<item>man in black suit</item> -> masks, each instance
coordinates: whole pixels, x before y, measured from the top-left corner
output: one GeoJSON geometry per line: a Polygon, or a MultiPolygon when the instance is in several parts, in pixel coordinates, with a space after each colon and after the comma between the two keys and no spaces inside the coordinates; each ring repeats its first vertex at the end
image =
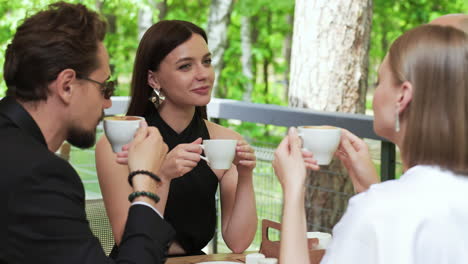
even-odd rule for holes
{"type": "Polygon", "coordinates": [[[157,200],[158,184],[153,173],[158,171],[168,149],[157,129],[147,127],[143,122],[128,150],[128,158],[121,162],[127,163],[131,172],[137,171],[132,180],[134,190],[144,192],[134,193],[119,254],[114,261],[106,257],[97,238],[93,236],[86,219],[84,189],[79,176],[69,164],[54,154],[65,140],[78,147],[84,148],[94,145],[96,128],[103,115],[103,109],[110,107],[113,85],[108,81],[110,73],[107,52],[102,42],[105,34],[105,24],[96,13],[79,4],[71,4],[60,2],[26,19],[18,29],[5,54],[4,78],[8,87],[7,96],[0,103],[0,263],[114,263],[163,263],[167,249],[174,235],[173,229],[164,221],[155,208],[157,200]]]}

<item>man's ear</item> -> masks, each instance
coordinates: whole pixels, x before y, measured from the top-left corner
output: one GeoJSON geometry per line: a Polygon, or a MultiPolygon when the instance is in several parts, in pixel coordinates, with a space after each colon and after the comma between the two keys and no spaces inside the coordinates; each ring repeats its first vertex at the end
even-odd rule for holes
{"type": "Polygon", "coordinates": [[[148,85],[154,89],[160,90],[161,88],[161,87],[155,73],[153,71],[149,70],[148,69],[147,79],[148,85]]]}
{"type": "Polygon", "coordinates": [[[76,72],[72,69],[65,69],[58,74],[56,79],[52,84],[52,88],[57,95],[65,104],[69,104],[75,91],[74,92],[75,87],[78,88],[76,82],[76,72]]]}
{"type": "Polygon", "coordinates": [[[408,81],[404,81],[400,86],[400,92],[398,100],[399,108],[399,112],[400,114],[406,110],[412,100],[413,96],[413,87],[411,83],[408,81]]]}

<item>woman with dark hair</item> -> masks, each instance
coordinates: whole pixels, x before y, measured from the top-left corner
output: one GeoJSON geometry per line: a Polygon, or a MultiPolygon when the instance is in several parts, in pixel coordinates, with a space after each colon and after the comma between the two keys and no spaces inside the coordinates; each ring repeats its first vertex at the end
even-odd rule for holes
{"type": "MultiPolygon", "coordinates": [[[[131,86],[131,100],[127,115],[144,116],[149,125],[157,127],[169,148],[169,152],[158,174],[162,181],[157,194],[162,194],[157,208],[176,231],[176,239],[169,250],[169,255],[189,255],[202,254],[201,250],[214,236],[216,225],[216,201],[215,196],[219,182],[220,187],[222,235],[228,247],[235,252],[242,252],[249,246],[256,232],[257,220],[252,174],[256,161],[253,150],[238,133],[206,120],[206,106],[211,98],[211,91],[215,77],[211,62],[211,54],[208,49],[206,33],[196,25],[185,21],[172,20],[159,22],[148,29],[144,35],[137,50],[131,86]],[[205,161],[200,161],[202,139],[234,139],[238,140],[233,166],[227,170],[212,170],[205,161]]],[[[127,180],[128,168],[115,163],[115,156],[105,136],[97,143],[96,152],[97,171],[104,200],[116,243],[120,245],[128,208],[130,204],[125,197],[132,192],[127,180]]]]}
{"type": "MultiPolygon", "coordinates": [[[[333,230],[333,239],[320,263],[401,264],[420,264],[443,263],[457,264],[468,263],[468,208],[466,204],[468,193],[468,36],[462,31],[449,26],[423,25],[405,33],[394,42],[379,69],[378,82],[373,101],[374,115],[374,129],[377,134],[395,143],[400,148],[404,171],[400,179],[377,184],[378,178],[370,158],[368,149],[364,141],[343,129],[341,144],[337,154],[347,168],[356,191],[361,193],[351,198],[345,213],[333,230]]],[[[288,232],[282,234],[281,243],[280,263],[291,263],[304,264],[309,262],[306,238],[306,224],[304,210],[304,184],[306,176],[306,166],[310,164],[299,156],[301,142],[294,128],[278,147],[273,165],[284,190],[284,200],[283,226],[288,232]]]]}

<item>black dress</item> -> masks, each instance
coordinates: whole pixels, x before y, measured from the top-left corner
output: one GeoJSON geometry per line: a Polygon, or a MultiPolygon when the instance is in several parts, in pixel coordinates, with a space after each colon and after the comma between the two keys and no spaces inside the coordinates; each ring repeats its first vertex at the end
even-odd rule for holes
{"type": "MultiPolygon", "coordinates": [[[[175,241],[177,241],[185,251],[187,255],[200,255],[205,253],[201,251],[214,236],[216,225],[216,203],[215,196],[218,185],[218,178],[204,160],[200,160],[197,166],[191,171],[180,177],[176,178],[171,181],[170,188],[164,214],[164,219],[172,225],[176,232],[175,241]]],[[[144,115],[148,125],[157,127],[161,134],[170,151],[179,144],[190,143],[200,137],[204,139],[211,139],[205,122],[201,116],[200,110],[196,108],[195,114],[187,128],[179,134],[172,129],[160,116],[158,112],[152,109],[144,115]]],[[[117,256],[119,249],[115,244],[110,254],[113,258],[117,256]]]]}
{"type": "MultiPolygon", "coordinates": [[[[218,178],[204,160],[200,160],[198,164],[193,170],[178,178],[172,179],[164,214],[165,220],[171,224],[176,231],[176,240],[189,255],[203,254],[201,251],[214,236],[216,225],[216,203],[215,196],[218,185],[218,178]]],[[[145,117],[148,125],[157,127],[170,151],[179,144],[190,143],[200,137],[204,139],[211,139],[205,122],[197,109],[192,120],[186,129],[179,134],[177,133],[162,119],[157,111],[153,111],[145,117]]]]}

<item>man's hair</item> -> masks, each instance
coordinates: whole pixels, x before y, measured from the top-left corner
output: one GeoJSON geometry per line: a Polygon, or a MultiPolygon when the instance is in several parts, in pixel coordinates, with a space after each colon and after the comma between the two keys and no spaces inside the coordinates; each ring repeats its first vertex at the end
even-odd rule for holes
{"type": "Polygon", "coordinates": [[[407,125],[402,148],[402,155],[410,167],[420,164],[435,165],[459,173],[468,175],[468,140],[467,136],[468,126],[468,35],[460,30],[450,27],[435,25],[423,25],[407,32],[396,40],[392,45],[389,52],[389,63],[392,73],[398,84],[408,81],[413,85],[413,98],[408,107],[402,114],[402,119],[406,121],[407,125]]]}
{"type": "Polygon", "coordinates": [[[106,24],[96,12],[89,10],[82,4],[73,4],[61,2],[49,5],[47,9],[39,12],[26,19],[17,29],[12,41],[8,46],[5,54],[4,77],[7,87],[7,95],[25,101],[47,100],[49,83],[56,79],[58,74],[65,69],[72,69],[81,75],[88,75],[99,67],[99,63],[97,57],[98,43],[104,39],[106,28],[106,24]]]}

